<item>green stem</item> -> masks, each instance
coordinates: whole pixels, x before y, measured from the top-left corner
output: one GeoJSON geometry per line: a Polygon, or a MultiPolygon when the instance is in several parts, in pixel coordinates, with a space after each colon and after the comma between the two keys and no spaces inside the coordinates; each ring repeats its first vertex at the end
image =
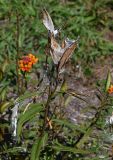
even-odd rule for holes
{"type": "Polygon", "coordinates": [[[17,51],[16,62],[16,66],[17,80],[18,94],[20,94],[20,88],[19,90],[20,85],[20,81],[19,72],[19,67],[18,63],[19,57],[19,36],[20,32],[19,21],[19,15],[17,11],[16,13],[16,31],[17,29],[16,38],[16,47],[17,51]]]}
{"type": "Polygon", "coordinates": [[[42,136],[46,127],[48,114],[49,112],[50,107],[49,104],[56,91],[58,84],[56,80],[56,84],[55,87],[53,91],[51,91],[51,84],[49,87],[49,92],[47,101],[45,107],[44,119],[43,128],[41,134],[42,136]]]}
{"type": "Polygon", "coordinates": [[[27,73],[25,72],[24,76],[25,82],[25,89],[28,89],[27,80],[27,76],[26,78],[27,73]]]}

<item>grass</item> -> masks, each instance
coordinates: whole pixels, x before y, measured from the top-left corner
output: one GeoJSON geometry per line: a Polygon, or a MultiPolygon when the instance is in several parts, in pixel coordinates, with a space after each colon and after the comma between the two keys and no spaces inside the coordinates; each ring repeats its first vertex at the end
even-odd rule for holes
{"type": "Polygon", "coordinates": [[[112,0],[88,0],[90,1],[84,0],[71,1],[65,0],[51,0],[47,1],[31,0],[27,1],[25,0],[17,1],[19,0],[8,1],[0,0],[0,51],[0,110],[1,114],[0,133],[1,148],[0,155],[1,160],[14,159],[49,160],[72,160],[76,159],[80,160],[85,159],[98,159],[103,156],[105,159],[109,159],[113,154],[110,148],[113,144],[108,142],[112,137],[112,125],[105,122],[106,117],[111,116],[112,112],[113,98],[107,92],[112,82],[112,77],[110,71],[105,82],[99,81],[97,96],[100,102],[98,106],[87,104],[86,111],[88,113],[93,110],[94,117],[89,121],[85,121],[81,124],[75,124],[69,121],[65,115],[64,105],[66,107],[72,97],[78,98],[79,100],[87,102],[85,98],[87,95],[83,95],[74,90],[71,90],[67,84],[66,73],[61,77],[62,81],[59,79],[56,67],[49,56],[48,64],[45,63],[46,58],[45,51],[48,41],[48,33],[42,22],[42,9],[46,8],[53,20],[56,29],[60,30],[60,41],[66,37],[72,39],[76,39],[79,35],[80,37],[78,50],[73,54],[71,63],[75,68],[77,63],[80,63],[86,78],[94,76],[93,75],[91,64],[96,62],[101,57],[111,56],[113,51],[112,35],[113,29],[113,23],[112,19],[113,15],[113,4],[112,0]],[[39,61],[28,74],[19,70],[18,61],[29,53],[31,53],[38,57],[39,61]],[[15,118],[17,121],[17,126],[11,124],[15,118]],[[17,136],[14,136],[15,127],[17,132],[17,136]],[[17,116],[16,118],[12,116],[12,113],[17,116]],[[18,106],[18,112],[15,108],[18,106]],[[105,136],[107,142],[105,142],[105,136]]]}

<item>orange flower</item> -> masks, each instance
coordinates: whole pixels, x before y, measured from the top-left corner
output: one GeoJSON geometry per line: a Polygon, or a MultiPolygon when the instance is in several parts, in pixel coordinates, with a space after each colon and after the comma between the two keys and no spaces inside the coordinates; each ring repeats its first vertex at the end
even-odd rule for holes
{"type": "Polygon", "coordinates": [[[108,93],[110,94],[113,93],[113,85],[111,85],[108,89],[108,93]]]}
{"type": "Polygon", "coordinates": [[[30,71],[33,65],[34,64],[38,61],[38,57],[37,59],[34,55],[31,54],[26,55],[28,56],[23,56],[21,60],[19,60],[19,66],[20,70],[25,71],[23,72],[27,71],[26,72],[30,71]]]}
{"type": "Polygon", "coordinates": [[[38,60],[39,59],[34,56],[35,55],[29,54],[28,56],[33,64],[35,64],[38,60]]]}

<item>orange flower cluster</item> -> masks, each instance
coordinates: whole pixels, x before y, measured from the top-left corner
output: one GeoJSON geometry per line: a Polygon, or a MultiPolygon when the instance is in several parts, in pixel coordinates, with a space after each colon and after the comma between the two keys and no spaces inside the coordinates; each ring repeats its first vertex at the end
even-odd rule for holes
{"type": "Polygon", "coordinates": [[[113,85],[111,85],[108,89],[108,93],[110,94],[113,93],[113,85]]]}
{"type": "Polygon", "coordinates": [[[37,59],[34,55],[30,54],[26,55],[28,56],[23,56],[21,60],[19,60],[19,66],[20,70],[24,71],[25,72],[31,71],[29,70],[32,68],[33,64],[34,64],[38,61],[38,57],[37,59]]]}

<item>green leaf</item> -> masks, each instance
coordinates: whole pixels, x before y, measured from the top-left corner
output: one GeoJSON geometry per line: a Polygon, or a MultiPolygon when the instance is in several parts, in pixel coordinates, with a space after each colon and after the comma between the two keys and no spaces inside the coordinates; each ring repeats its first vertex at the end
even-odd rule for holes
{"type": "Polygon", "coordinates": [[[20,115],[17,128],[17,132],[18,138],[20,136],[22,129],[22,127],[25,123],[33,118],[35,118],[33,117],[37,115],[35,114],[38,114],[41,110],[42,112],[43,108],[41,104],[33,104],[28,106],[31,107],[23,114],[20,115]]]}
{"type": "Polygon", "coordinates": [[[65,120],[53,119],[52,120],[52,121],[58,123],[60,125],[64,125],[69,128],[73,130],[74,132],[74,130],[78,131],[82,133],[85,133],[85,130],[79,127],[81,126],[77,125],[76,125],[69,122],[65,120]]]}
{"type": "Polygon", "coordinates": [[[35,96],[39,95],[38,92],[32,92],[34,93],[28,92],[23,95],[17,98],[15,101],[16,102],[20,103],[21,102],[28,98],[31,98],[35,96]]]}
{"type": "Polygon", "coordinates": [[[64,81],[61,86],[60,91],[63,93],[67,91],[67,84],[65,80],[64,81]]]}
{"type": "Polygon", "coordinates": [[[5,154],[6,153],[11,153],[14,154],[12,153],[24,152],[24,150],[27,148],[19,147],[12,147],[14,148],[4,149],[5,150],[1,153],[5,154]]]}
{"type": "Polygon", "coordinates": [[[87,97],[87,96],[76,92],[75,90],[69,90],[65,93],[67,94],[77,98],[87,103],[88,105],[88,101],[87,101],[83,98],[82,97],[82,96],[87,97]]]}
{"type": "Polygon", "coordinates": [[[8,101],[1,103],[0,106],[0,112],[3,113],[7,108],[11,107],[13,103],[11,102],[6,102],[8,101]]]}
{"type": "Polygon", "coordinates": [[[58,151],[62,151],[71,152],[77,154],[77,153],[80,154],[90,154],[91,152],[91,151],[79,149],[72,147],[70,147],[64,146],[57,142],[57,144],[52,146],[52,148],[58,151]]]}
{"type": "Polygon", "coordinates": [[[30,160],[39,160],[40,156],[41,149],[44,148],[44,147],[46,144],[48,138],[48,134],[46,133],[42,136],[44,137],[39,137],[34,144],[32,148],[31,155],[31,156],[30,160]]]}
{"type": "Polygon", "coordinates": [[[107,92],[110,86],[111,80],[111,74],[109,70],[106,81],[105,90],[107,92]]]}
{"type": "Polygon", "coordinates": [[[28,5],[27,4],[28,13],[33,16],[35,16],[35,11],[33,7],[34,6],[28,5]]]}
{"type": "Polygon", "coordinates": [[[24,32],[24,28],[22,32],[19,36],[19,47],[22,47],[24,43],[25,33],[24,32]]]}
{"type": "Polygon", "coordinates": [[[71,94],[70,96],[69,96],[65,99],[64,106],[67,107],[70,102],[71,102],[72,98],[71,94]]]}
{"type": "Polygon", "coordinates": [[[77,144],[76,143],[77,148],[81,148],[82,145],[88,140],[89,136],[91,133],[93,128],[92,127],[87,130],[87,131],[77,144]]]}
{"type": "Polygon", "coordinates": [[[2,89],[0,93],[0,97],[2,101],[4,101],[6,97],[7,90],[7,86],[6,86],[3,88],[2,89]]]}
{"type": "Polygon", "coordinates": [[[8,59],[4,59],[6,60],[3,62],[2,69],[3,74],[6,70],[8,65],[9,64],[8,59]]]}

